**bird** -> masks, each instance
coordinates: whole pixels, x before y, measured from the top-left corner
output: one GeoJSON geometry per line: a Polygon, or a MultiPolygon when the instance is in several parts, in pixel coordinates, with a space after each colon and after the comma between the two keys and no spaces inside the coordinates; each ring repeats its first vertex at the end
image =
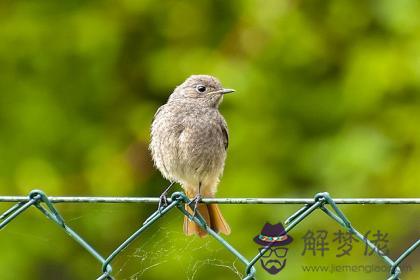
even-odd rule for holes
{"type": "MultiPolygon", "coordinates": [[[[195,205],[193,209],[185,203],[185,208],[193,217],[197,210],[204,219],[209,227],[217,233],[230,234],[231,230],[229,225],[223,216],[217,204],[203,204],[199,203],[203,197],[214,198],[216,193],[218,185],[223,172],[229,141],[229,135],[226,121],[218,109],[224,95],[236,91],[232,89],[224,88],[218,79],[209,75],[191,75],[171,93],[166,103],[158,108],[154,116],[151,127],[151,141],[149,146],[155,166],[171,184],[164,192],[161,197],[166,195],[167,190],[176,182],[181,185],[186,195],[195,205]]],[[[208,233],[185,215],[183,229],[186,236],[195,235],[203,237],[208,233]]]]}

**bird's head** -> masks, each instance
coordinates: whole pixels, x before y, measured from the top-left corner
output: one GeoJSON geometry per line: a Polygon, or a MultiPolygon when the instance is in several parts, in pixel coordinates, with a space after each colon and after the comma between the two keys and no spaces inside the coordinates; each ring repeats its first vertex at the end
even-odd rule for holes
{"type": "Polygon", "coordinates": [[[224,94],[231,93],[235,91],[232,89],[227,89],[222,86],[218,79],[212,76],[208,75],[193,75],[188,78],[182,84],[177,87],[171,95],[169,100],[177,100],[181,99],[190,100],[194,100],[194,102],[198,102],[206,106],[213,107],[218,107],[222,100],[224,94]]]}

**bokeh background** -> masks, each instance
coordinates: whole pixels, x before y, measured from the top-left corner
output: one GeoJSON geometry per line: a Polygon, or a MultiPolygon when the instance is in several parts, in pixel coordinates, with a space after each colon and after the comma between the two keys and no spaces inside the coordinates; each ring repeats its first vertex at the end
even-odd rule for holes
{"type": "MultiPolygon", "coordinates": [[[[218,197],[312,197],[316,192],[327,191],[334,197],[420,197],[420,2],[415,0],[353,1],[349,0],[327,1],[145,1],[125,0],[116,1],[0,1],[0,195],[26,195],[35,187],[44,190],[48,195],[91,196],[158,196],[167,184],[153,167],[148,150],[150,123],[157,108],[164,103],[174,87],[191,74],[213,74],[227,87],[235,88],[237,93],[226,97],[220,109],[228,122],[231,136],[224,176],[220,185],[218,197]]],[[[116,279],[239,279],[238,273],[244,273],[244,266],[210,238],[183,237],[181,215],[174,211],[150,229],[116,259],[113,265],[116,279]]],[[[93,279],[100,275],[100,265],[57,227],[33,208],[26,212],[0,232],[0,279],[93,279]]],[[[318,211],[291,232],[295,241],[290,244],[286,268],[277,276],[289,279],[385,279],[388,272],[364,273],[310,273],[302,271],[301,265],[332,265],[346,264],[383,265],[378,257],[363,255],[364,246],[356,242],[350,256],[336,258],[337,246],[332,239],[339,226],[318,211]],[[309,230],[328,230],[329,249],[324,256],[302,256],[304,234],[309,230]]],[[[155,210],[155,205],[113,205],[59,204],[58,208],[68,223],[105,256],[141,225],[145,218],[155,210]]],[[[419,237],[419,207],[415,206],[342,206],[356,228],[363,232],[379,230],[387,234],[389,254],[395,258],[419,237]]],[[[258,247],[252,240],[266,222],[282,222],[300,206],[225,205],[222,209],[232,228],[232,234],[226,239],[249,259],[256,254],[258,247]]],[[[418,279],[420,254],[418,250],[406,260],[412,271],[404,272],[403,279],[418,279]]],[[[258,279],[276,278],[263,271],[258,264],[258,279]]],[[[0,210],[4,211],[13,204],[1,203],[0,210]]]]}

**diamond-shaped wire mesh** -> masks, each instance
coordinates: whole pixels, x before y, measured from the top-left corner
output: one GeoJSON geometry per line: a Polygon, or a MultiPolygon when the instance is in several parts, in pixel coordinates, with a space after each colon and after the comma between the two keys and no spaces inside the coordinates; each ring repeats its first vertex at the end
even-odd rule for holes
{"type": "MultiPolygon", "coordinates": [[[[40,210],[44,215],[58,225],[74,240],[93,256],[103,267],[97,280],[104,279],[113,279],[111,263],[117,256],[149,227],[175,208],[196,223],[242,262],[245,266],[245,279],[255,279],[256,270],[253,266],[271,246],[266,247],[250,260],[246,258],[230,244],[207,225],[198,212],[194,217],[183,206],[191,202],[183,192],[173,192],[168,205],[163,206],[147,218],[143,225],[121,244],[107,257],[102,256],[93,246],[88,243],[76,232],[66,224],[65,220],[55,208],[53,203],[66,202],[88,202],[92,203],[115,202],[125,203],[130,202],[158,202],[160,198],[149,198],[91,197],[49,197],[39,190],[35,190],[30,193],[29,197],[9,196],[0,197],[0,202],[18,202],[0,216],[0,230],[22,213],[33,206],[40,210]]],[[[284,222],[287,226],[285,230],[289,232],[302,221],[308,217],[318,208],[349,232],[372,249],[375,254],[391,267],[388,280],[399,279],[401,272],[399,266],[407,256],[420,246],[420,238],[402,253],[398,258],[394,260],[387,256],[373,243],[352,226],[337,204],[420,204],[420,199],[333,199],[327,192],[315,194],[314,199],[285,199],[231,198],[203,199],[202,203],[249,204],[293,204],[302,203],[306,205],[294,213],[284,222]]]]}

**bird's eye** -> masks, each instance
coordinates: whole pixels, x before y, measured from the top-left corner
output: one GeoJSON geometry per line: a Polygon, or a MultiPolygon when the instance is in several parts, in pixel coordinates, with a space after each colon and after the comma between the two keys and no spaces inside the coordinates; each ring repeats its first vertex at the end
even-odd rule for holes
{"type": "Polygon", "coordinates": [[[206,87],[202,85],[198,85],[196,88],[197,91],[201,93],[205,92],[206,91],[206,87]]]}

